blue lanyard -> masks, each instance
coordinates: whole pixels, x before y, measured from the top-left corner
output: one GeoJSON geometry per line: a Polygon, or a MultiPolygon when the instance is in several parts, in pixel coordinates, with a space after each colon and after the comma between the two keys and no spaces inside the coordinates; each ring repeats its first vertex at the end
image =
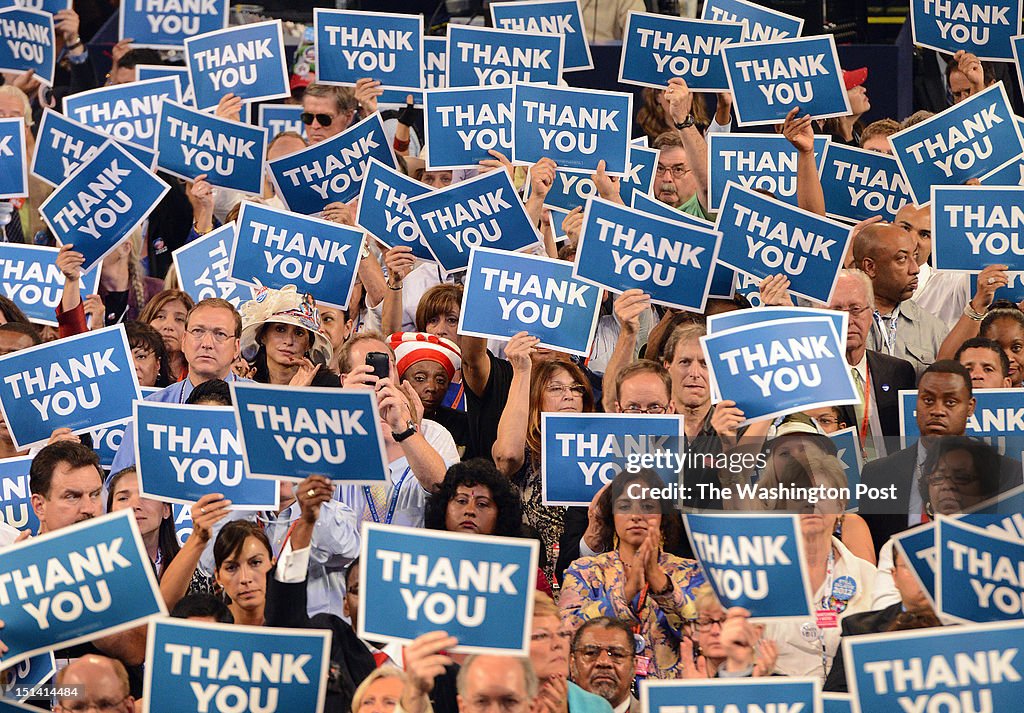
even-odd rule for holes
{"type": "Polygon", "coordinates": [[[888,355],[894,356],[896,341],[896,333],[899,314],[897,306],[888,321],[889,330],[886,332],[885,319],[876,309],[873,314],[874,320],[880,331],[888,355]]]}
{"type": "MultiPolygon", "coordinates": [[[[410,472],[411,467],[407,466],[396,485],[394,486],[385,518],[384,524],[391,525],[393,517],[399,498],[401,488],[410,472]]],[[[373,500],[369,486],[363,486],[364,495],[372,518],[375,523],[381,522],[373,500]]]]}

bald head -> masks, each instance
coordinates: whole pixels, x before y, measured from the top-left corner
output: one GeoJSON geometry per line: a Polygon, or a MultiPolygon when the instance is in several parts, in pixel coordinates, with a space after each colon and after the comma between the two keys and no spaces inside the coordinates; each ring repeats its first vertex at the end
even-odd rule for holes
{"type": "Polygon", "coordinates": [[[75,696],[60,700],[61,704],[72,704],[80,708],[90,704],[101,710],[119,711],[117,713],[135,713],[134,701],[130,696],[128,675],[122,663],[118,660],[98,655],[88,654],[73,661],[56,675],[57,687],[74,690],[75,696]]]}
{"type": "Polygon", "coordinates": [[[525,713],[530,709],[531,701],[537,695],[538,681],[529,659],[525,657],[478,655],[469,657],[460,670],[457,681],[459,713],[473,713],[491,708],[494,703],[498,703],[501,709],[510,713],[525,713]]]}
{"type": "Polygon", "coordinates": [[[858,268],[865,257],[870,258],[877,256],[880,246],[900,233],[900,229],[893,223],[878,222],[865,227],[855,236],[853,248],[854,258],[858,268]]]}
{"type": "Polygon", "coordinates": [[[919,268],[917,261],[917,244],[908,231],[889,223],[876,223],[861,230],[854,242],[854,263],[871,279],[879,309],[887,315],[895,305],[912,297],[917,287],[919,268]]]}

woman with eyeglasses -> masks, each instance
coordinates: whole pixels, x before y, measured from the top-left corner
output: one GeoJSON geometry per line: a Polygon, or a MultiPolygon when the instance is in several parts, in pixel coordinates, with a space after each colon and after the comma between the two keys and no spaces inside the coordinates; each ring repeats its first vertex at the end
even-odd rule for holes
{"type": "Polygon", "coordinates": [[[676,545],[680,532],[680,520],[673,508],[674,501],[663,502],[650,496],[644,489],[664,488],[664,482],[653,470],[641,470],[633,475],[623,470],[601,495],[599,508],[603,518],[602,554],[578,559],[566,571],[559,603],[564,623],[574,631],[584,622],[602,616],[624,620],[633,627],[637,657],[638,675],[659,678],[680,678],[685,671],[679,647],[687,634],[686,623],[697,616],[695,598],[706,581],[696,562],[669,554],[666,550],[676,545]]]}
{"type": "Polygon", "coordinates": [[[681,654],[685,678],[745,677],[750,676],[756,677],[772,675],[778,650],[773,641],[762,638],[763,628],[749,624],[749,612],[739,608],[733,608],[726,612],[713,592],[709,588],[700,590],[696,597],[697,619],[690,624],[691,635],[682,641],[681,654]]]}
{"type": "Polygon", "coordinates": [[[505,356],[511,364],[513,373],[506,404],[499,421],[496,439],[492,447],[492,457],[499,471],[511,480],[519,491],[523,503],[525,523],[540,532],[545,550],[542,560],[545,576],[552,582],[554,564],[557,559],[556,547],[564,529],[565,508],[543,506],[540,468],[542,443],[541,422],[543,413],[580,413],[594,411],[594,400],[589,381],[580,367],[567,360],[555,359],[535,364],[531,355],[541,350],[537,346],[540,340],[521,331],[509,341],[505,349],[505,356]]]}

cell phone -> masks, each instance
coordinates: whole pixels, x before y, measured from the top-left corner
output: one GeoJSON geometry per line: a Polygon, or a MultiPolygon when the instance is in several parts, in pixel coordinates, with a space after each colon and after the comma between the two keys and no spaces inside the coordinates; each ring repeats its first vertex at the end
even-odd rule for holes
{"type": "Polygon", "coordinates": [[[379,379],[384,379],[390,377],[390,359],[388,354],[380,352],[371,352],[366,355],[366,364],[372,368],[372,374],[379,379]]]}

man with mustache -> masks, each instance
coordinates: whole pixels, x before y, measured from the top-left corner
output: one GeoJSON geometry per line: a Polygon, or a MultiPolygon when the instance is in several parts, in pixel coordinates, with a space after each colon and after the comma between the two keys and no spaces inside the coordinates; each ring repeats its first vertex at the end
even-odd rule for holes
{"type": "Polygon", "coordinates": [[[708,188],[707,143],[695,125],[692,113],[693,95],[682,78],[672,78],[665,93],[670,105],[670,119],[676,130],[663,133],[654,140],[652,148],[660,150],[659,161],[657,165],[654,190],[657,199],[686,213],[702,218],[706,218],[708,188]]]}
{"type": "Polygon", "coordinates": [[[598,617],[583,624],[577,631],[573,639],[570,662],[571,680],[585,691],[598,695],[607,700],[615,713],[637,713],[640,709],[640,702],[631,695],[635,666],[635,644],[631,630],[625,623],[606,617],[598,617]]]}

